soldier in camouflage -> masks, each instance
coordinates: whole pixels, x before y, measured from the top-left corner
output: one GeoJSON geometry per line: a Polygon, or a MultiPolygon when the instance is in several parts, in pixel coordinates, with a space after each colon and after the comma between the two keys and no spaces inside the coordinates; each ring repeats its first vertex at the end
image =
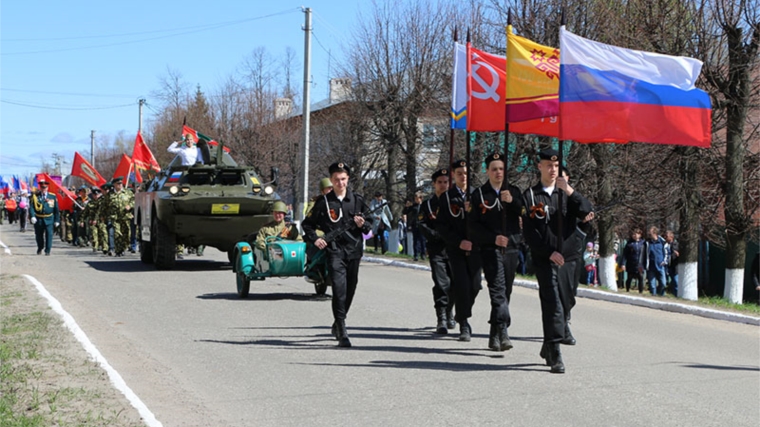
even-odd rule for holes
{"type": "Polygon", "coordinates": [[[96,219],[98,228],[98,232],[100,239],[99,246],[104,255],[110,252],[112,256],[111,240],[109,235],[109,231],[107,213],[112,191],[112,187],[111,183],[107,183],[102,186],[103,192],[96,214],[96,219]]]}
{"type": "Polygon", "coordinates": [[[133,216],[132,209],[134,205],[134,194],[129,190],[124,188],[123,178],[117,177],[112,180],[113,190],[106,209],[107,214],[107,218],[113,228],[114,238],[114,248],[116,257],[121,257],[128,248],[130,240],[130,222],[133,216]]]}
{"type": "Polygon", "coordinates": [[[102,200],[102,190],[98,187],[92,187],[90,199],[85,208],[82,214],[82,222],[89,228],[93,251],[96,252],[101,249],[101,238],[98,225],[98,214],[102,200]]]}

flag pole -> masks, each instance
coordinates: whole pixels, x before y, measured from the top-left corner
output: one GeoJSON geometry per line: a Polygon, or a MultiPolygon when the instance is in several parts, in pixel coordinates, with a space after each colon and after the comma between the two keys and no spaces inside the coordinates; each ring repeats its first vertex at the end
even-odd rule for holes
{"type": "MultiPolygon", "coordinates": [[[[563,205],[564,205],[562,192],[560,192],[558,199],[558,206],[557,225],[558,229],[557,240],[557,252],[562,253],[562,249],[564,245],[563,222],[563,205]]],[[[559,163],[558,178],[562,178],[562,166],[564,162],[564,145],[562,127],[561,109],[559,116],[558,114],[560,128],[559,137],[559,163]]],[[[565,9],[563,5],[561,9],[561,28],[564,28],[566,21],[565,9]]],[[[560,85],[562,84],[562,80],[560,76],[560,85]]]]}
{"type": "MultiPolygon", "coordinates": [[[[509,181],[508,178],[509,159],[508,148],[508,143],[510,131],[509,122],[508,120],[509,116],[506,103],[509,84],[509,77],[508,73],[509,69],[509,60],[508,51],[509,41],[508,34],[511,29],[512,22],[511,7],[508,10],[506,50],[505,55],[506,59],[505,64],[505,100],[505,116],[504,147],[503,154],[504,158],[503,162],[504,166],[504,175],[502,185],[502,190],[508,190],[509,181]]],[[[506,209],[502,208],[502,231],[506,237],[507,223],[507,216],[506,209]]],[[[502,253],[506,253],[506,248],[503,248],[502,253]]],[[[499,195],[499,201],[501,196],[499,195]]]]}
{"type": "MultiPolygon", "coordinates": [[[[467,166],[466,175],[467,179],[466,179],[464,200],[465,208],[463,213],[463,217],[465,220],[465,239],[469,241],[469,227],[466,226],[467,214],[467,205],[470,201],[470,191],[469,191],[471,179],[471,172],[472,168],[471,163],[471,150],[470,146],[471,140],[471,134],[469,130],[466,130],[465,134],[466,144],[466,162],[467,166]]],[[[468,91],[467,89],[468,96],[468,100],[471,95],[470,80],[470,76],[471,69],[469,64],[471,63],[471,53],[470,49],[471,37],[470,28],[467,28],[467,70],[468,76],[467,81],[468,91]]],[[[467,110],[468,118],[468,124],[470,123],[469,110],[469,105],[467,110]]],[[[470,256],[470,251],[466,252],[466,256],[470,256]]]]}
{"type": "MultiPolygon", "coordinates": [[[[455,132],[454,125],[455,117],[451,117],[452,122],[450,128],[450,135],[449,158],[449,167],[453,164],[454,160],[454,154],[455,132]]],[[[456,63],[456,59],[457,51],[456,44],[458,41],[458,30],[455,26],[453,34],[453,38],[455,47],[454,54],[456,63]]],[[[454,184],[453,179],[449,179],[449,188],[452,188],[454,184]]],[[[457,85],[455,81],[453,81],[453,85],[457,85]]],[[[449,177],[453,178],[453,170],[451,176],[449,177]]],[[[457,69],[454,69],[454,73],[456,73],[457,69]]],[[[456,96],[455,92],[453,96],[456,96]]]]}

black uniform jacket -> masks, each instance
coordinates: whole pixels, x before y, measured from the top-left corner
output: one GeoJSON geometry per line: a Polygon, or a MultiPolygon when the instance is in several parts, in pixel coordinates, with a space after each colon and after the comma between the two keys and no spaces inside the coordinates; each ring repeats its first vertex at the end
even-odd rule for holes
{"type": "MultiPolygon", "coordinates": [[[[459,250],[459,245],[462,240],[472,240],[468,237],[467,230],[467,226],[466,215],[464,207],[464,196],[456,186],[439,196],[439,213],[437,217],[437,230],[446,243],[447,250],[459,250]]],[[[477,247],[473,245],[472,251],[478,251],[477,247]]]]}
{"type": "Polygon", "coordinates": [[[509,190],[513,200],[509,204],[500,200],[500,195],[488,182],[476,190],[472,194],[470,211],[468,217],[468,223],[471,231],[470,235],[473,243],[484,249],[497,249],[495,242],[497,235],[502,235],[509,238],[507,250],[516,252],[522,240],[522,232],[520,228],[519,219],[525,209],[521,193],[518,187],[508,184],[505,189],[509,190]],[[506,228],[502,219],[506,210],[506,228]]]}
{"type": "Polygon", "coordinates": [[[526,212],[523,218],[523,234],[531,250],[534,260],[542,260],[547,261],[551,254],[556,251],[562,254],[566,261],[571,261],[580,258],[585,242],[586,232],[577,224],[593,210],[590,202],[576,190],[569,198],[564,191],[560,192],[556,187],[550,195],[545,192],[541,183],[539,183],[524,192],[523,196],[526,212]],[[563,198],[563,247],[559,250],[557,237],[559,216],[558,211],[558,205],[560,194],[563,198]]]}
{"type": "Polygon", "coordinates": [[[371,230],[372,220],[367,214],[368,208],[361,196],[354,193],[348,188],[346,194],[342,201],[338,199],[334,192],[318,198],[302,225],[307,241],[313,243],[319,238],[316,233],[317,228],[327,233],[337,228],[342,224],[354,223],[354,215],[363,214],[365,218],[364,226],[360,229],[354,225],[346,232],[340,235],[334,242],[330,243],[326,249],[329,253],[345,259],[354,259],[361,258],[363,251],[363,238],[362,233],[367,233],[371,230]]]}
{"type": "Polygon", "coordinates": [[[429,253],[442,253],[445,249],[446,243],[441,235],[435,228],[439,227],[437,218],[440,209],[439,206],[440,198],[433,194],[429,199],[423,202],[418,215],[417,222],[420,230],[426,240],[427,249],[429,253]]]}

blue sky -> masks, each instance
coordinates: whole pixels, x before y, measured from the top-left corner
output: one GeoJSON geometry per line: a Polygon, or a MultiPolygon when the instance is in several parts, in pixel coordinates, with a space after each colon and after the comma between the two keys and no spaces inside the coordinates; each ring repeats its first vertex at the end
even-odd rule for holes
{"type": "MultiPolygon", "coordinates": [[[[371,0],[251,1],[143,0],[121,1],[18,1],[2,1],[0,10],[0,175],[37,173],[44,159],[50,163],[52,153],[62,154],[70,162],[75,151],[89,151],[91,129],[97,134],[113,136],[122,131],[132,136],[138,128],[138,99],[144,98],[151,104],[151,93],[159,88],[159,78],[166,75],[167,67],[179,71],[185,81],[193,86],[200,84],[203,91],[213,91],[234,72],[245,56],[258,47],[264,47],[274,56],[283,55],[287,46],[295,49],[297,62],[296,81],[301,85],[303,74],[304,15],[300,6],[311,7],[313,32],[312,45],[312,102],[326,98],[329,75],[327,49],[332,53],[332,65],[342,58],[342,49],[358,19],[357,12],[370,14],[371,0]]],[[[144,124],[152,112],[144,108],[144,124]]],[[[62,169],[65,175],[70,171],[70,163],[62,169]]]]}

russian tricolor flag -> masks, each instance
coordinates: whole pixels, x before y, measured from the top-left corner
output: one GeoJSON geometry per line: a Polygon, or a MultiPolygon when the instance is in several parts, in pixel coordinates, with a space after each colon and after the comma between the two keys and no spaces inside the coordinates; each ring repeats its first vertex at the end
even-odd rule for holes
{"type": "Polygon", "coordinates": [[[562,27],[560,34],[560,138],[579,141],[616,142],[625,141],[705,147],[709,147],[711,140],[711,101],[707,93],[694,87],[703,63],[693,58],[677,57],[616,47],[592,41],[570,33],[562,27]]]}

